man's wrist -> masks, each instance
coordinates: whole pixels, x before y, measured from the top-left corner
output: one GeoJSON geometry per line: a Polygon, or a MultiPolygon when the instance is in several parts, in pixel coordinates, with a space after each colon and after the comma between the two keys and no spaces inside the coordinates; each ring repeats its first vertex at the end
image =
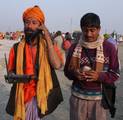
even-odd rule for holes
{"type": "Polygon", "coordinates": [[[50,45],[48,48],[49,50],[55,47],[52,46],[54,45],[50,45]]]}

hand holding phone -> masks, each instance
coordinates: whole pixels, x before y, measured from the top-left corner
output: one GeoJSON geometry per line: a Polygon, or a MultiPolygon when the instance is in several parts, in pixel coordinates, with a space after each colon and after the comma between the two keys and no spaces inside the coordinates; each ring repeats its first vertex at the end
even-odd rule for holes
{"type": "Polygon", "coordinates": [[[82,71],[78,69],[74,71],[74,74],[78,80],[83,80],[81,81],[86,80],[85,76],[85,72],[82,71]]]}
{"type": "Polygon", "coordinates": [[[46,26],[44,25],[46,24],[43,24],[37,29],[42,30],[42,33],[46,41],[47,42],[51,41],[50,33],[49,32],[46,26]]]}

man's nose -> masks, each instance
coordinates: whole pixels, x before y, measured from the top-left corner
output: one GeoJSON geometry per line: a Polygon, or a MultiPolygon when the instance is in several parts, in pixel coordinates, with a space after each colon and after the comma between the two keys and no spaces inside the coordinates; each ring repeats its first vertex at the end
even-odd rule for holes
{"type": "Polygon", "coordinates": [[[28,24],[28,28],[32,28],[32,26],[33,26],[31,22],[28,24]]]}
{"type": "Polygon", "coordinates": [[[27,26],[28,28],[32,28],[33,26],[32,22],[29,22],[27,26]]]}
{"type": "Polygon", "coordinates": [[[89,31],[88,30],[86,34],[89,38],[91,36],[91,32],[89,31]]]}

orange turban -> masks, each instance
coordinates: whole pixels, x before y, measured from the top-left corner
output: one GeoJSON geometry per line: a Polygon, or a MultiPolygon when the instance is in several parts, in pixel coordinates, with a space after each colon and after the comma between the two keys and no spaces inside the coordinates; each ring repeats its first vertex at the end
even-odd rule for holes
{"type": "Polygon", "coordinates": [[[36,18],[39,22],[44,23],[45,21],[44,13],[43,12],[38,6],[33,6],[35,7],[28,8],[28,9],[24,11],[23,16],[23,21],[31,17],[34,18],[36,18]]]}

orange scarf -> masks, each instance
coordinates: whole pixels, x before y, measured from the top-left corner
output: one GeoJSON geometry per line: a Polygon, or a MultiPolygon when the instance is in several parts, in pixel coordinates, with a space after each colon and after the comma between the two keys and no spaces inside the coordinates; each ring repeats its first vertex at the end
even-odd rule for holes
{"type": "MultiPolygon", "coordinates": [[[[36,94],[38,106],[41,110],[41,113],[44,114],[45,114],[48,109],[47,105],[47,101],[49,93],[49,92],[53,87],[51,74],[50,65],[48,60],[48,56],[46,43],[44,39],[41,39],[39,45],[39,73],[37,85],[36,92],[36,94]]],[[[23,86],[24,88],[24,83],[19,83],[17,84],[16,93],[15,104],[16,108],[15,109],[14,120],[25,120],[25,112],[24,95],[24,91],[23,86]]],[[[16,73],[19,74],[23,75],[23,53],[25,44],[25,40],[23,40],[19,43],[17,51],[17,64],[16,73]]]]}

